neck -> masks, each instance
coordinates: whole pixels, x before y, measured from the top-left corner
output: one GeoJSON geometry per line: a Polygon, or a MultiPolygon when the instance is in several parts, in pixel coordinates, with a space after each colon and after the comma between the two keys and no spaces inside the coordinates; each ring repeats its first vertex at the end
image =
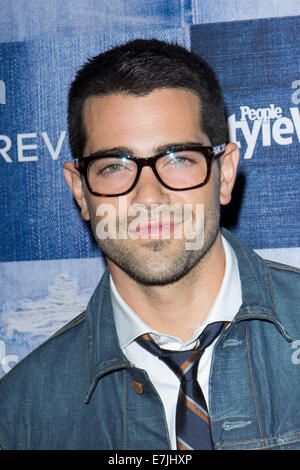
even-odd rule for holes
{"type": "Polygon", "coordinates": [[[146,286],[139,283],[129,276],[115,264],[111,260],[107,260],[114,283],[120,295],[133,311],[150,327],[161,333],[175,336],[184,341],[190,338],[199,324],[205,320],[217,296],[222,284],[225,270],[225,254],[220,233],[219,233],[214,244],[192,270],[182,278],[170,284],[161,286],[146,286]]]}

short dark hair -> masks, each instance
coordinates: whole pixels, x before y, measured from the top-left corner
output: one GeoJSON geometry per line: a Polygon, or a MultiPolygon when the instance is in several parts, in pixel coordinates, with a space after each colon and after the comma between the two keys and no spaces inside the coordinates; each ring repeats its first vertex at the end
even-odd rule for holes
{"type": "Polygon", "coordinates": [[[88,60],[78,72],[70,88],[68,107],[68,124],[70,148],[74,158],[81,157],[86,143],[85,130],[83,124],[82,113],[84,102],[89,96],[104,96],[116,93],[121,93],[138,96],[145,96],[155,89],[170,88],[179,88],[189,90],[197,94],[200,99],[201,109],[200,120],[203,132],[207,135],[213,146],[228,142],[227,123],[220,85],[213,70],[201,57],[177,44],[172,44],[154,39],[147,40],[137,39],[120,46],[116,47],[88,60]]]}

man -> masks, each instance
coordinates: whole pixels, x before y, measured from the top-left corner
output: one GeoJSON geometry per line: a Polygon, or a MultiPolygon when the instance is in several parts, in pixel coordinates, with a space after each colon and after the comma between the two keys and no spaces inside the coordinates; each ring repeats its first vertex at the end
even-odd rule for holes
{"type": "Polygon", "coordinates": [[[0,446],[5,449],[300,449],[299,370],[292,360],[293,343],[300,331],[299,304],[299,270],[263,260],[231,234],[219,226],[220,206],[230,201],[239,158],[237,145],[228,142],[226,120],[220,89],[213,71],[202,59],[180,47],[155,40],[136,40],[95,57],[79,71],[70,89],[68,110],[70,145],[75,161],[64,164],[65,177],[80,208],[82,217],[89,222],[109,266],[84,312],[30,355],[3,378],[0,387],[0,446]]]}

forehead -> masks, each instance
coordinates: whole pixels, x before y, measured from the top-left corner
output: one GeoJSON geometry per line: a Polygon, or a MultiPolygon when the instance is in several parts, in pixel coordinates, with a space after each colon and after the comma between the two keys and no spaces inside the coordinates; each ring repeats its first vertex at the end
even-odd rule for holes
{"type": "Polygon", "coordinates": [[[85,152],[91,153],[99,149],[110,148],[121,145],[145,148],[147,142],[153,146],[171,142],[192,141],[196,139],[203,139],[203,134],[201,130],[200,115],[201,107],[199,97],[192,92],[182,89],[158,89],[144,96],[137,96],[120,93],[100,97],[92,96],[85,101],[83,109],[83,120],[86,136],[86,145],[85,152]]]}

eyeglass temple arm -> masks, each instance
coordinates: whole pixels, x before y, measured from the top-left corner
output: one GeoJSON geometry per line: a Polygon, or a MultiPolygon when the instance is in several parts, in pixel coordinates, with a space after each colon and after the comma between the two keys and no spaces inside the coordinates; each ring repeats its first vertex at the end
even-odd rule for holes
{"type": "Polygon", "coordinates": [[[81,167],[80,166],[80,162],[79,158],[75,158],[73,161],[74,167],[78,169],[79,171],[81,167]]]}
{"type": "Polygon", "coordinates": [[[226,144],[220,144],[222,145],[214,146],[213,145],[213,149],[214,155],[215,157],[222,153],[225,150],[226,144]]]}

